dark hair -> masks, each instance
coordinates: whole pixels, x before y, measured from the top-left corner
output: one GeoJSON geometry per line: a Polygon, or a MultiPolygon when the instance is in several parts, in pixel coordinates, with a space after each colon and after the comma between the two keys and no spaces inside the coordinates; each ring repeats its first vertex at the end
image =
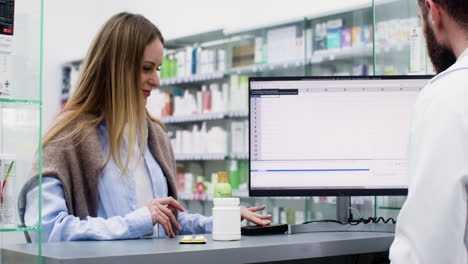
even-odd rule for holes
{"type": "MultiPolygon", "coordinates": [[[[468,1],[464,0],[434,0],[432,1],[441,6],[448,14],[450,16],[459,24],[465,29],[468,30],[468,1]]],[[[417,0],[422,12],[423,18],[426,18],[428,11],[425,4],[425,0],[417,0]]]]}

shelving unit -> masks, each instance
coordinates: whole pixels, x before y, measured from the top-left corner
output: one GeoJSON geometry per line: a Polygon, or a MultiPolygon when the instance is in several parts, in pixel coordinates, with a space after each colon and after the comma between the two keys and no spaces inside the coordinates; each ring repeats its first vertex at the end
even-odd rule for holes
{"type": "MultiPolygon", "coordinates": [[[[2,2],[2,9],[0,31],[0,60],[2,61],[0,77],[0,195],[0,247],[3,248],[11,244],[25,242],[24,232],[28,232],[41,241],[42,232],[41,223],[41,194],[39,191],[38,204],[39,212],[36,226],[25,226],[19,217],[18,202],[19,193],[25,183],[30,178],[33,163],[42,163],[42,64],[43,1],[18,1],[8,0],[2,2]]],[[[38,241],[36,254],[38,256],[35,263],[42,263],[42,243],[38,241]]],[[[0,253],[0,263],[3,263],[2,253],[0,253]]],[[[39,180],[39,189],[41,186],[41,174],[39,180]]]]}
{"type": "MultiPolygon", "coordinates": [[[[197,176],[203,176],[202,180],[208,181],[213,173],[222,170],[247,175],[248,146],[248,133],[248,91],[247,76],[347,76],[411,74],[430,73],[426,54],[420,53],[426,49],[421,35],[412,34],[421,30],[417,15],[417,2],[409,0],[369,0],[369,4],[350,10],[329,13],[323,16],[303,17],[287,22],[249,29],[237,32],[227,32],[221,29],[165,41],[166,55],[162,68],[161,83],[148,101],[148,110],[163,122],[173,143],[176,161],[180,171],[192,174],[190,184],[196,186],[197,176]],[[212,146],[220,142],[224,142],[222,148],[214,151],[201,151],[200,144],[212,146]],[[207,136],[212,129],[226,133],[226,137],[221,139],[207,136]],[[183,151],[180,144],[194,148],[183,151]],[[246,149],[241,151],[234,149],[242,145],[246,149]]],[[[298,211],[303,211],[304,219],[331,216],[335,211],[329,198],[307,199],[278,198],[266,201],[275,207],[292,206],[298,211]]],[[[379,201],[373,197],[354,198],[354,206],[362,211],[364,216],[394,214],[402,203],[396,199],[398,205],[390,205],[392,200],[379,201]]],[[[69,73],[78,68],[75,60],[64,66],[64,91],[71,91],[73,84],[67,83],[77,73],[69,73]]],[[[210,201],[210,194],[206,194],[205,198],[195,197],[186,188],[179,190],[181,199],[188,203],[192,200],[201,201],[210,201]]],[[[248,194],[245,189],[233,190],[244,198],[248,194]]],[[[263,199],[246,199],[250,205],[255,205],[263,199]]],[[[249,184],[241,181],[240,186],[245,188],[249,184]]]]}
{"type": "Polygon", "coordinates": [[[232,153],[227,155],[218,153],[219,154],[213,153],[215,154],[180,154],[176,153],[175,156],[176,161],[202,161],[219,160],[217,161],[224,160],[247,160],[248,158],[248,153],[232,153]]]}
{"type": "Polygon", "coordinates": [[[225,77],[225,73],[221,72],[214,72],[216,73],[204,74],[199,74],[191,76],[184,77],[180,77],[166,78],[161,80],[161,86],[165,86],[189,84],[203,83],[209,81],[221,80],[225,77]]]}

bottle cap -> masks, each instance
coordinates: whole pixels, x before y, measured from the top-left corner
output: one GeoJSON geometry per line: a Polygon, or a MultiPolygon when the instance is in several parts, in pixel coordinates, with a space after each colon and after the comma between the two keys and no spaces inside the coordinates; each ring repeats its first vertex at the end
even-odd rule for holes
{"type": "Polygon", "coordinates": [[[220,171],[219,173],[218,171],[218,183],[228,183],[228,173],[224,171],[220,171]]]}
{"type": "Polygon", "coordinates": [[[213,202],[216,207],[216,205],[220,206],[219,205],[223,206],[224,205],[239,206],[240,202],[240,199],[238,198],[215,198],[214,197],[213,202]]]}

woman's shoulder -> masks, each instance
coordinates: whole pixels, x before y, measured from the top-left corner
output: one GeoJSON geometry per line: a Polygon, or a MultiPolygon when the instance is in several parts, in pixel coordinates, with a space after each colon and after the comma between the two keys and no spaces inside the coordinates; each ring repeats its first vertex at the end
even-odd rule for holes
{"type": "Polygon", "coordinates": [[[73,111],[67,111],[58,115],[48,130],[47,134],[51,133],[54,134],[53,138],[58,139],[65,139],[74,140],[79,139],[80,142],[83,138],[83,136],[89,135],[95,128],[95,126],[91,124],[96,121],[98,117],[96,115],[88,113],[77,113],[73,111]],[[74,135],[70,137],[70,135],[74,135]]]}
{"type": "Polygon", "coordinates": [[[148,119],[148,123],[150,127],[156,130],[161,133],[166,133],[166,129],[163,123],[157,119],[153,117],[149,117],[148,119]]]}
{"type": "Polygon", "coordinates": [[[152,138],[154,137],[157,141],[161,142],[165,142],[169,144],[169,138],[165,127],[163,123],[158,120],[154,118],[149,118],[148,125],[148,129],[149,137],[152,138]]]}

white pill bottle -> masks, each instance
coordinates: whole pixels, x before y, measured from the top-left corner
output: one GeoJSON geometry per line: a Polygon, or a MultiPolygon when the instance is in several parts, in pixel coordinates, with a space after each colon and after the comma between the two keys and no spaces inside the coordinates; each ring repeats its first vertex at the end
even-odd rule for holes
{"type": "Polygon", "coordinates": [[[213,217],[213,229],[212,236],[213,240],[222,241],[232,241],[241,239],[241,226],[240,215],[239,198],[214,198],[213,217]]]}

